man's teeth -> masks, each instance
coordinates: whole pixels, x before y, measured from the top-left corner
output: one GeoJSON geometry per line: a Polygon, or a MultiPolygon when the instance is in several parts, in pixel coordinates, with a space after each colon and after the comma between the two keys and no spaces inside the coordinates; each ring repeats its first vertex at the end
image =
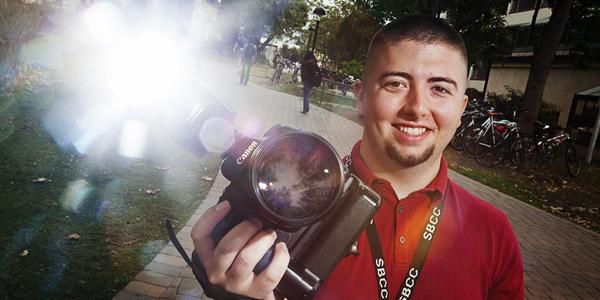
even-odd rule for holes
{"type": "Polygon", "coordinates": [[[408,134],[409,135],[414,135],[412,136],[424,134],[423,133],[427,130],[425,128],[421,127],[417,128],[413,127],[409,127],[399,126],[398,129],[403,132],[408,134]]]}

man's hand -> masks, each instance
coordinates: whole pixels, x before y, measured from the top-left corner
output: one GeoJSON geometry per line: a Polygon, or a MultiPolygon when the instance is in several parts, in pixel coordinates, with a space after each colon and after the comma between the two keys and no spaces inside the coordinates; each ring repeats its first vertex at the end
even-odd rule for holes
{"type": "Polygon", "coordinates": [[[196,223],[192,229],[191,236],[198,256],[207,273],[207,277],[211,284],[220,286],[229,292],[254,298],[263,299],[274,299],[273,291],[281,279],[289,263],[290,257],[286,246],[282,241],[276,245],[272,261],[268,267],[259,274],[254,274],[253,269],[258,262],[275,241],[276,233],[272,229],[262,230],[262,223],[255,219],[244,221],[229,231],[216,246],[212,239],[211,233],[216,225],[231,211],[230,202],[224,201],[207,210],[196,223]]]}

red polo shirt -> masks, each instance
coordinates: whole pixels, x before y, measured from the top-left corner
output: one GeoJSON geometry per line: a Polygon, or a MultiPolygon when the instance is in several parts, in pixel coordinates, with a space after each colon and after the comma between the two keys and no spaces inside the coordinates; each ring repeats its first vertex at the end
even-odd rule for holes
{"type": "MultiPolygon", "coordinates": [[[[352,150],[352,167],[361,180],[379,193],[382,199],[382,205],[374,217],[385,261],[390,299],[398,299],[397,293],[407,271],[428,219],[432,203],[441,201],[443,193],[447,190],[441,219],[435,230],[435,235],[410,299],[524,299],[523,273],[520,249],[510,224],[505,214],[488,203],[472,195],[447,178],[447,163],[443,157],[440,170],[436,178],[424,189],[414,192],[403,199],[398,199],[390,183],[373,175],[360,156],[360,140],[352,150]]],[[[379,292],[376,273],[366,232],[362,232],[358,240],[358,256],[349,255],[340,262],[318,292],[316,299],[378,299],[379,292]]]]}

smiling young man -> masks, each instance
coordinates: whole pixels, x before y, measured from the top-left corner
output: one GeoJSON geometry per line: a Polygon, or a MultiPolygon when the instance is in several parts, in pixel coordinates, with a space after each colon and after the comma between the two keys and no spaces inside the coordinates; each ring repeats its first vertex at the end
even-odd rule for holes
{"type": "MultiPolygon", "coordinates": [[[[466,105],[467,61],[464,44],[459,34],[441,20],[424,16],[406,16],[390,23],[376,33],[369,48],[361,82],[355,85],[358,107],[364,118],[363,138],[352,149],[350,164],[352,171],[382,197],[382,204],[373,221],[358,239],[358,255],[349,255],[342,259],[317,293],[318,299],[523,299],[523,273],[519,246],[506,215],[489,204],[475,197],[448,179],[446,162],[442,154],[459,124],[461,115],[466,105]]],[[[191,231],[198,256],[207,271],[209,280],[231,292],[258,298],[273,298],[272,290],[278,283],[289,261],[289,255],[284,245],[277,244],[273,261],[263,273],[256,275],[251,272],[253,267],[275,240],[274,232],[262,230],[260,224],[248,220],[236,227],[215,246],[209,236],[214,226],[230,209],[227,201],[206,212],[191,231]]]]}
{"type": "Polygon", "coordinates": [[[348,256],[340,262],[319,292],[317,299],[375,299],[379,298],[414,299],[523,299],[523,273],[519,246],[505,214],[483,201],[470,194],[447,178],[447,164],[442,154],[460,123],[460,117],[466,105],[467,63],[466,51],[461,36],[441,20],[422,16],[408,16],[390,23],[380,30],[372,40],[363,72],[363,80],[355,85],[358,106],[365,120],[363,139],[355,145],[351,155],[353,170],[363,181],[379,193],[383,201],[374,221],[374,234],[363,233],[358,240],[358,256],[348,256]],[[384,265],[385,276],[381,270],[380,265],[384,265]]]}

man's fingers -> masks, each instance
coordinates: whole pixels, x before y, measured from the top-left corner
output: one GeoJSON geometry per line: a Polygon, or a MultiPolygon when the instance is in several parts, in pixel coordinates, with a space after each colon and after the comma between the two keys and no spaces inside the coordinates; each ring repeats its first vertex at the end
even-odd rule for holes
{"type": "Polygon", "coordinates": [[[209,281],[213,284],[221,285],[227,290],[260,298],[273,296],[272,292],[279,282],[285,271],[290,259],[286,246],[281,242],[275,248],[273,259],[267,268],[259,275],[255,275],[252,270],[265,253],[274,243],[276,236],[273,230],[267,230],[261,231],[262,226],[261,222],[255,219],[243,221],[228,232],[216,245],[212,239],[211,234],[217,224],[224,219],[231,210],[230,202],[224,201],[207,210],[193,226],[191,234],[197,254],[206,270],[209,281]]]}
{"type": "Polygon", "coordinates": [[[258,232],[245,246],[238,254],[230,268],[227,272],[227,277],[236,281],[245,279],[251,276],[254,268],[259,261],[273,244],[276,238],[276,234],[274,230],[270,229],[258,232]]]}
{"type": "Polygon", "coordinates": [[[206,210],[192,228],[191,235],[195,248],[201,262],[205,265],[212,255],[214,247],[214,243],[211,237],[211,233],[216,225],[230,212],[231,208],[229,201],[223,201],[206,210]]]}
{"type": "Polygon", "coordinates": [[[259,298],[265,297],[265,296],[272,292],[279,283],[285,272],[290,260],[289,252],[285,243],[281,242],[276,244],[273,259],[269,266],[254,279],[253,284],[254,288],[253,290],[259,298]]]}
{"type": "Polygon", "coordinates": [[[214,249],[210,264],[206,266],[208,273],[220,278],[229,269],[237,255],[262,227],[261,222],[255,219],[245,220],[230,230],[221,240],[214,249]]]}

